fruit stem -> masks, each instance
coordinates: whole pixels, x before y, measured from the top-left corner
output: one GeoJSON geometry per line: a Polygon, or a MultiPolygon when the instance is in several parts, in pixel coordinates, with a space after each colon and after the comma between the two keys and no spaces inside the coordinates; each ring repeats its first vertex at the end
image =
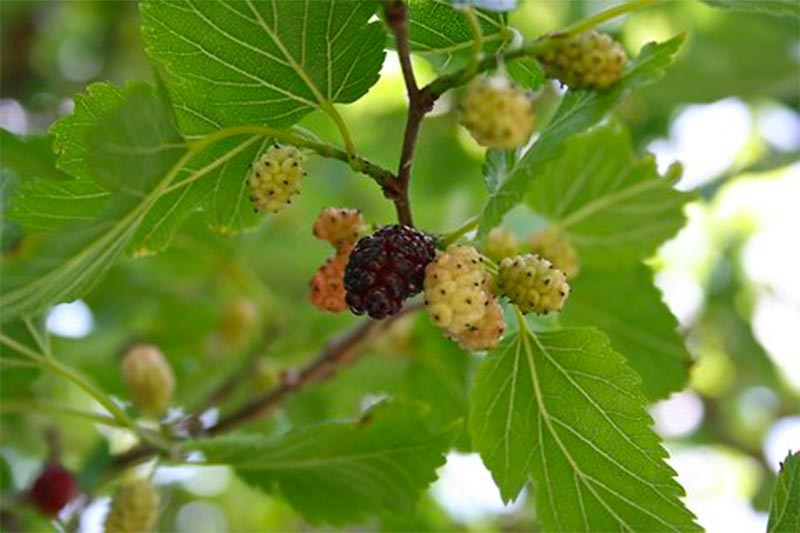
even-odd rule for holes
{"type": "Polygon", "coordinates": [[[443,249],[459,240],[462,237],[477,227],[480,220],[479,216],[476,216],[469,219],[458,228],[452,232],[444,235],[440,241],[443,249]]]}
{"type": "Polygon", "coordinates": [[[380,186],[385,187],[396,178],[393,173],[355,154],[351,155],[346,151],[329,144],[290,131],[277,129],[259,125],[242,125],[221,129],[190,141],[189,145],[190,153],[195,155],[212,144],[231,137],[248,134],[269,137],[291,145],[312,150],[320,156],[345,162],[355,171],[369,176],[375,180],[380,186]]]}

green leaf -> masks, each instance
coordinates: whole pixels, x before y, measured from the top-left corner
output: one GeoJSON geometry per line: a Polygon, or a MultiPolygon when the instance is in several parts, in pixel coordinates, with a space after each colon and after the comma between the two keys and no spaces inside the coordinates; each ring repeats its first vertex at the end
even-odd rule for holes
{"type": "Polygon", "coordinates": [[[484,236],[502,221],[503,216],[523,199],[537,172],[548,162],[559,156],[564,142],[568,137],[585,130],[599,122],[627,92],[647,84],[662,77],[665,69],[673,60],[684,39],[682,34],[662,43],[650,43],[644,47],[621,81],[612,88],[605,92],[582,91],[569,91],[563,100],[556,114],[530,149],[509,172],[504,182],[490,197],[481,214],[479,236],[484,236]]]}
{"type": "Polygon", "coordinates": [[[87,159],[90,149],[87,135],[96,128],[99,117],[105,116],[120,105],[124,98],[120,89],[107,83],[91,83],[86,89],[85,94],[79,94],[75,96],[73,113],[55,122],[49,130],[54,137],[53,149],[58,155],[57,165],[60,169],[78,179],[90,180],[94,178],[87,159]]]}
{"type": "Polygon", "coordinates": [[[515,151],[507,150],[496,150],[492,149],[487,151],[483,167],[483,172],[484,180],[487,190],[490,194],[495,192],[499,187],[505,178],[517,163],[517,155],[515,151]]]}
{"type": "Polygon", "coordinates": [[[227,126],[246,124],[266,124],[272,127],[289,126],[309,112],[332,104],[353,102],[363,95],[377,80],[384,57],[385,32],[381,22],[367,23],[375,9],[373,3],[335,0],[328,2],[288,2],[277,0],[266,1],[218,2],[179,0],[170,2],[149,1],[142,4],[143,32],[150,56],[163,65],[172,77],[167,79],[167,85],[175,98],[178,117],[184,133],[192,135],[227,126]]]}
{"type": "Polygon", "coordinates": [[[595,329],[583,328],[533,334],[523,324],[521,332],[508,339],[483,362],[476,377],[471,399],[470,429],[475,447],[492,473],[504,500],[509,501],[516,497],[528,479],[532,478],[537,516],[545,531],[699,531],[692,515],[680,501],[683,491],[674,479],[674,472],[665,461],[667,454],[651,427],[652,421],[644,407],[646,400],[639,388],[639,378],[611,348],[607,338],[595,329]]]}
{"type": "MultiPolygon", "coordinates": [[[[410,345],[415,348],[409,351],[410,362],[403,379],[405,396],[424,403],[430,407],[430,426],[436,428],[445,428],[451,426],[454,422],[467,419],[468,397],[468,386],[471,364],[471,356],[452,341],[444,337],[440,329],[430,324],[428,316],[418,316],[410,345]]],[[[460,435],[456,443],[459,447],[468,448],[468,437],[463,430],[464,435],[460,435]]]]}
{"type": "Polygon", "coordinates": [[[800,4],[795,0],[702,0],[707,4],[712,6],[726,8],[743,11],[760,13],[783,17],[788,16],[800,17],[800,4]]]}
{"type": "Polygon", "coordinates": [[[2,146],[2,160],[1,165],[3,169],[11,170],[18,179],[24,182],[36,180],[62,180],[69,179],[68,175],[56,168],[55,163],[56,157],[51,148],[54,139],[50,135],[24,137],[16,135],[0,128],[0,146],[2,146]]]}
{"type": "Polygon", "coordinates": [[[231,465],[246,482],[268,491],[281,493],[297,511],[310,521],[340,524],[357,520],[367,514],[388,511],[403,513],[411,512],[422,490],[436,478],[435,470],[443,464],[450,439],[450,432],[434,433],[429,430],[419,408],[395,402],[377,405],[355,422],[331,422],[292,431],[273,440],[257,435],[231,435],[188,443],[187,448],[201,451],[209,463],[231,465]]]}
{"type": "Polygon", "coordinates": [[[613,123],[567,140],[559,158],[529,173],[533,185],[529,188],[528,203],[538,213],[545,216],[565,234],[577,249],[582,263],[592,266],[615,267],[621,264],[632,264],[650,256],[662,242],[675,234],[684,224],[683,206],[697,196],[693,193],[681,192],[672,188],[674,176],[659,177],[654,157],[648,155],[639,159],[634,152],[628,131],[618,123],[613,123]]]}
{"type": "Polygon", "coordinates": [[[111,193],[92,181],[76,180],[39,180],[24,183],[15,192],[6,216],[10,219],[18,222],[28,229],[52,231],[69,224],[95,219],[106,210],[111,193]]]}
{"type": "Polygon", "coordinates": [[[800,529],[800,452],[790,452],[782,464],[773,492],[767,528],[768,533],[797,533],[800,529]]]}
{"type": "MultiPolygon", "coordinates": [[[[464,16],[445,0],[411,0],[408,4],[408,24],[409,42],[412,52],[419,55],[432,62],[441,69],[459,65],[469,58],[472,49],[474,36],[471,28],[464,16]]],[[[476,10],[475,12],[481,27],[484,43],[484,52],[489,53],[496,51],[512,36],[506,26],[504,14],[476,10]]]]}
{"type": "Polygon", "coordinates": [[[86,158],[95,180],[108,189],[140,197],[153,189],[156,183],[180,158],[187,148],[186,143],[174,123],[170,109],[151,86],[140,82],[133,82],[123,90],[124,104],[114,109],[98,121],[97,127],[87,131],[86,138],[89,150],[86,158]]]}
{"type": "Polygon", "coordinates": [[[546,78],[544,71],[538,61],[532,57],[526,57],[508,63],[506,67],[509,75],[518,85],[531,90],[537,89],[545,82],[546,78]]]}
{"type": "MultiPolygon", "coordinates": [[[[175,138],[164,138],[164,124],[170,122],[170,111],[162,105],[158,113],[160,98],[151,88],[136,84],[122,92],[124,102],[113,109],[106,109],[106,116],[94,116],[94,128],[105,133],[109,141],[106,145],[97,140],[87,148],[69,144],[69,150],[90,159],[92,167],[102,172],[104,182],[137,194],[115,194],[108,211],[96,220],[69,228],[33,242],[31,252],[5,264],[2,291],[4,322],[25,313],[36,313],[53,303],[75,299],[88,292],[121,254],[153,204],[176,177],[178,170],[184,166],[185,149],[173,147],[175,138]],[[129,175],[130,153],[137,153],[136,175],[129,175]],[[168,144],[163,150],[147,139],[159,139],[168,144]],[[114,156],[119,158],[120,165],[113,164],[114,156]],[[144,152],[140,141],[147,143],[144,152]],[[156,183],[153,176],[159,176],[156,183]]],[[[83,142],[90,142],[95,134],[91,128],[83,132],[83,142]]],[[[79,166],[84,172],[88,167],[84,160],[79,166]]]]}
{"type": "Polygon", "coordinates": [[[569,280],[572,290],[561,316],[562,323],[566,326],[597,326],[608,336],[615,351],[623,355],[642,380],[642,389],[649,400],[663,399],[671,393],[682,389],[687,383],[690,357],[683,340],[677,332],[678,322],[661,299],[661,294],[653,283],[652,271],[644,265],[634,265],[626,268],[603,270],[583,268],[575,279],[569,280]]]}

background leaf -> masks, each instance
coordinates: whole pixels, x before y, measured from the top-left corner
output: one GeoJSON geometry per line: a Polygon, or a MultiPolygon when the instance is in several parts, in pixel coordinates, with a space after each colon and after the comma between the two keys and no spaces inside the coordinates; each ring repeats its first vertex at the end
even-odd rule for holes
{"type": "Polygon", "coordinates": [[[564,233],[578,250],[582,263],[594,266],[613,267],[618,265],[635,263],[653,254],[659,244],[676,233],[684,224],[683,206],[696,196],[673,188],[673,179],[659,176],[654,158],[650,155],[639,158],[634,152],[628,132],[623,126],[615,123],[575,137],[565,143],[564,150],[557,159],[529,171],[528,176],[532,183],[527,197],[528,203],[536,212],[546,217],[564,233]]]}
{"type": "Polygon", "coordinates": [[[532,478],[537,517],[546,531],[665,531],[694,531],[699,529],[679,498],[683,493],[665,459],[667,455],[651,427],[652,422],[644,407],[646,400],[640,391],[638,377],[611,348],[606,337],[597,331],[586,328],[534,334],[524,330],[507,340],[484,361],[477,374],[472,394],[470,430],[474,444],[492,473],[505,501],[514,499],[528,479],[532,478]]]}
{"type": "Polygon", "coordinates": [[[187,447],[201,451],[209,463],[230,464],[244,480],[267,491],[279,491],[296,510],[312,521],[339,524],[358,519],[366,513],[388,511],[407,513],[411,511],[422,490],[435,479],[435,470],[444,463],[444,453],[449,446],[449,433],[431,433],[418,407],[393,402],[375,406],[357,421],[346,423],[328,423],[292,431],[276,439],[268,440],[261,436],[232,435],[189,443],[187,447]]]}
{"type": "MultiPolygon", "coordinates": [[[[52,303],[76,299],[92,288],[123,251],[151,206],[176,176],[169,170],[177,165],[185,150],[182,144],[173,145],[179,137],[163,138],[163,127],[171,122],[170,113],[153,89],[136,83],[122,93],[126,97],[120,105],[103,116],[95,116],[97,131],[105,133],[111,143],[91,145],[94,129],[83,130],[82,141],[89,146],[69,145],[71,152],[99,158],[96,167],[102,174],[104,182],[141,195],[116,194],[105,215],[96,220],[54,233],[33,242],[31,251],[5,264],[2,294],[4,307],[3,321],[8,321],[24,313],[36,313],[52,303]],[[131,177],[129,170],[123,163],[130,163],[130,153],[136,153],[138,160],[135,170],[138,174],[131,177]],[[149,143],[152,138],[170,144],[165,149],[149,143]],[[143,140],[147,143],[144,151],[138,142],[143,140]],[[152,190],[145,191],[143,186],[149,182],[152,190]],[[160,176],[160,181],[153,183],[154,176],[160,176]],[[119,165],[114,164],[114,157],[119,157],[119,165]]],[[[81,173],[88,168],[80,161],[81,173]]],[[[60,123],[74,125],[74,120],[60,123]]]]}
{"type": "Polygon", "coordinates": [[[106,115],[118,107],[123,101],[122,91],[116,86],[106,83],[101,82],[88,85],[83,93],[75,95],[73,113],[57,121],[51,126],[50,131],[54,138],[53,149],[58,155],[57,166],[66,173],[78,179],[90,180],[94,178],[88,162],[90,147],[87,136],[96,127],[99,118],[106,115]]]}
{"type": "MultiPolygon", "coordinates": [[[[453,3],[443,0],[411,0],[408,4],[408,22],[409,42],[412,52],[420,55],[441,69],[451,69],[461,65],[470,57],[474,36],[470,25],[459,11],[453,8],[453,3]]],[[[494,12],[487,12],[479,9],[475,11],[480,24],[484,42],[484,52],[496,52],[512,35],[506,27],[504,14],[494,12]]]]}
{"type": "Polygon", "coordinates": [[[800,531],[800,452],[790,453],[784,460],[774,489],[767,528],[769,533],[790,533],[800,531]]]}
{"type": "Polygon", "coordinates": [[[800,17],[800,4],[793,0],[702,0],[706,3],[712,6],[727,8],[744,11],[760,13],[778,16],[789,16],[800,17]]]}
{"type": "Polygon", "coordinates": [[[479,235],[483,236],[502,221],[503,216],[523,199],[533,178],[533,173],[538,171],[543,165],[557,157],[565,139],[596,124],[621,98],[628,91],[645,85],[662,77],[664,70],[672,61],[683,40],[683,36],[679,35],[663,43],[652,43],[645,46],[620,82],[608,91],[599,93],[590,91],[569,91],[564,98],[556,114],[529,150],[510,171],[505,181],[490,197],[481,214],[479,235]]]}
{"type": "Polygon", "coordinates": [[[572,290],[567,304],[560,317],[565,326],[597,326],[608,336],[615,351],[623,355],[642,380],[642,389],[649,400],[664,398],[673,392],[684,388],[688,380],[688,371],[691,360],[683,340],[677,331],[678,323],[662,300],[660,292],[653,284],[653,275],[649,268],[643,265],[634,265],[628,267],[605,270],[583,268],[575,279],[569,280],[572,290]]]}

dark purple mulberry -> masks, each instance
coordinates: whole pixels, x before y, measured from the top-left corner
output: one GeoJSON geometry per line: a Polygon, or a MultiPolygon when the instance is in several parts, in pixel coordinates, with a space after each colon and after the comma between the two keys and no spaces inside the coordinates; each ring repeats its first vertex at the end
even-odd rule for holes
{"type": "Polygon", "coordinates": [[[354,314],[367,313],[372,319],[382,319],[395,314],[401,309],[403,301],[422,290],[426,266],[435,258],[435,244],[433,238],[408,226],[398,225],[390,225],[382,228],[372,235],[361,238],[357,243],[351,254],[344,276],[347,303],[354,314]]]}

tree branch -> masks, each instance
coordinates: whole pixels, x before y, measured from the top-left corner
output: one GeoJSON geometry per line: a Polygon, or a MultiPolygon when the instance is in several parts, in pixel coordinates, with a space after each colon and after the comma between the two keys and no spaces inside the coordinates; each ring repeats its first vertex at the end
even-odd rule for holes
{"type": "Polygon", "coordinates": [[[384,188],[384,194],[394,202],[399,222],[404,225],[413,226],[413,222],[408,194],[413,158],[417,139],[423,118],[433,107],[435,99],[431,98],[429,92],[419,89],[414,75],[408,38],[407,19],[407,8],[402,0],[389,0],[385,5],[385,14],[387,23],[395,38],[397,51],[407,91],[409,106],[402,148],[396,178],[389,186],[384,188]]]}
{"type": "MultiPolygon", "coordinates": [[[[379,321],[367,320],[340,336],[330,341],[315,360],[300,368],[285,371],[281,378],[281,382],[269,391],[259,396],[223,418],[204,432],[208,435],[215,435],[229,431],[264,417],[279,407],[288,396],[304,389],[308,386],[328,379],[345,367],[355,362],[363,352],[363,348],[403,316],[416,312],[422,308],[422,304],[418,302],[408,305],[397,314],[387,319],[379,321]]],[[[134,448],[115,457],[112,462],[112,470],[118,471],[146,460],[160,451],[148,444],[134,448]]]]}

